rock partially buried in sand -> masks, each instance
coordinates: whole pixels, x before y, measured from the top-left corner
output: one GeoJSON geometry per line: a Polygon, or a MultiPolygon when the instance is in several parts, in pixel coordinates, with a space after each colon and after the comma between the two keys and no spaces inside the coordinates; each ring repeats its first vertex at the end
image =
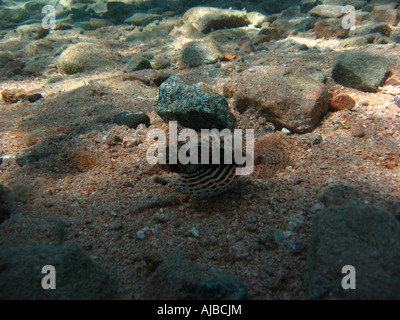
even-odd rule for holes
{"type": "Polygon", "coordinates": [[[237,75],[232,78],[227,80],[223,88],[224,96],[231,100],[232,105],[240,112],[243,112],[250,108],[254,110],[260,116],[264,116],[268,121],[273,122],[277,129],[286,128],[295,133],[303,133],[311,131],[317,126],[321,117],[328,111],[329,103],[329,98],[325,85],[304,74],[283,67],[265,66],[256,66],[237,75]]]}
{"type": "Polygon", "coordinates": [[[23,25],[17,28],[17,31],[22,39],[25,40],[35,40],[43,38],[50,33],[48,29],[44,29],[41,24],[37,23],[34,24],[28,25],[23,25]]]}
{"type": "Polygon", "coordinates": [[[195,7],[188,10],[183,17],[183,21],[191,23],[195,28],[204,33],[208,33],[214,30],[226,28],[232,28],[244,26],[247,26],[250,22],[245,12],[237,10],[227,9],[221,9],[210,7],[195,7]]]}
{"type": "Polygon", "coordinates": [[[309,298],[314,299],[400,299],[400,280],[398,276],[400,272],[400,224],[392,215],[377,207],[357,205],[350,205],[341,207],[333,207],[316,213],[313,218],[311,238],[307,260],[305,282],[309,298]],[[344,290],[341,284],[346,274],[342,274],[342,268],[346,265],[352,265],[356,270],[356,290],[344,290]]]}
{"type": "Polygon", "coordinates": [[[13,58],[11,54],[7,52],[4,51],[0,51],[0,68],[2,68],[7,62],[12,61],[13,58]]]}
{"type": "Polygon", "coordinates": [[[187,68],[196,67],[201,65],[214,63],[218,61],[223,59],[224,56],[219,49],[217,45],[214,41],[210,40],[200,40],[198,41],[192,41],[186,44],[182,47],[182,51],[180,61],[180,66],[183,68],[187,68]]]}
{"type": "Polygon", "coordinates": [[[309,11],[309,15],[327,18],[337,18],[343,16],[344,14],[342,11],[342,6],[338,5],[332,5],[322,4],[315,7],[309,11]]]}
{"type": "Polygon", "coordinates": [[[61,300],[76,299],[80,300],[95,299],[108,299],[112,298],[115,292],[114,282],[110,276],[104,268],[89,257],[83,250],[76,246],[70,245],[55,246],[53,245],[33,244],[31,245],[10,247],[4,245],[0,250],[0,299],[7,299],[18,300],[22,299],[43,300],[61,300]],[[41,285],[41,281],[45,275],[40,272],[45,265],[52,265],[56,270],[56,290],[44,290],[41,285]]]}
{"type": "Polygon", "coordinates": [[[207,129],[211,129],[215,128],[219,130],[227,128],[233,130],[235,126],[236,120],[234,116],[230,111],[225,97],[214,94],[206,93],[198,87],[186,85],[178,76],[170,76],[167,80],[162,83],[160,87],[160,93],[158,103],[156,107],[156,113],[163,118],[164,122],[173,121],[178,121],[179,124],[196,130],[207,129]]]}
{"type": "Polygon", "coordinates": [[[109,65],[113,62],[113,56],[110,51],[106,48],[97,44],[93,43],[85,42],[74,44],[69,46],[63,51],[58,60],[57,67],[61,73],[69,74],[73,74],[91,70],[109,65]]]}
{"type": "Polygon", "coordinates": [[[384,57],[361,53],[342,53],[338,58],[332,70],[332,75],[335,81],[344,86],[353,88],[368,92],[376,92],[379,86],[383,84],[386,79],[390,74],[389,69],[389,61],[384,57]]]}
{"type": "Polygon", "coordinates": [[[162,19],[162,15],[157,14],[143,13],[135,13],[134,15],[124,20],[125,23],[130,24],[141,26],[144,26],[155,20],[160,20],[162,19]]]}
{"type": "Polygon", "coordinates": [[[187,252],[177,251],[173,253],[159,265],[153,274],[149,277],[144,289],[144,294],[147,299],[168,299],[177,300],[194,299],[196,290],[203,278],[198,266],[188,258],[187,252]]]}
{"type": "Polygon", "coordinates": [[[147,128],[148,127],[150,126],[150,120],[149,116],[143,113],[133,113],[125,112],[118,114],[114,119],[114,123],[118,124],[119,125],[126,125],[130,128],[134,128],[134,129],[141,124],[145,124],[147,128]]]}
{"type": "Polygon", "coordinates": [[[248,298],[246,285],[239,278],[229,274],[215,274],[210,277],[204,281],[199,286],[196,291],[196,300],[244,300],[248,298]]]}

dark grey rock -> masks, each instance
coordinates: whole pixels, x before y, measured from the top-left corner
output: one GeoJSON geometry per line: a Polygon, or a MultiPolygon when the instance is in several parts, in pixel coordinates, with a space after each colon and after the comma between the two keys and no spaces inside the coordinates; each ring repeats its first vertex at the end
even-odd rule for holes
{"type": "Polygon", "coordinates": [[[139,70],[148,69],[152,69],[152,67],[150,61],[144,57],[140,56],[134,56],[130,58],[125,67],[125,70],[129,72],[139,70]]]}
{"type": "Polygon", "coordinates": [[[244,300],[248,298],[247,291],[245,284],[239,278],[229,274],[215,274],[207,279],[199,285],[196,291],[196,299],[201,300],[244,300]]]}
{"type": "Polygon", "coordinates": [[[49,299],[54,300],[76,299],[80,300],[95,299],[109,299],[113,297],[115,291],[113,281],[104,268],[96,263],[80,248],[72,245],[56,246],[43,245],[44,244],[10,247],[0,247],[0,299],[18,300],[22,299],[45,300],[49,299]],[[52,289],[44,290],[41,285],[43,277],[47,274],[41,274],[42,268],[46,265],[53,265],[56,271],[56,289],[52,289]]]}
{"type": "Polygon", "coordinates": [[[25,20],[29,18],[29,14],[30,14],[28,10],[22,6],[17,7],[19,8],[11,8],[3,7],[5,8],[0,8],[0,21],[7,21],[17,23],[23,22],[25,20]]]}
{"type": "Polygon", "coordinates": [[[8,209],[2,204],[0,202],[0,224],[4,222],[6,220],[10,218],[10,213],[8,209]]]}
{"type": "Polygon", "coordinates": [[[161,84],[159,98],[156,108],[156,113],[163,118],[164,122],[175,121],[184,126],[198,130],[205,129],[211,129],[215,128],[219,130],[226,128],[233,130],[235,126],[236,120],[234,116],[230,111],[226,99],[222,96],[217,95],[204,92],[199,87],[186,85],[178,76],[171,76],[161,84]]]}
{"type": "Polygon", "coordinates": [[[342,53],[338,58],[332,70],[332,75],[335,81],[344,86],[353,88],[368,92],[376,92],[379,86],[383,84],[386,79],[389,75],[389,62],[386,58],[363,53],[342,53]]]}
{"type": "Polygon", "coordinates": [[[25,101],[29,101],[31,103],[35,102],[43,98],[43,96],[39,93],[34,93],[36,94],[31,94],[26,96],[23,100],[25,101]]]}
{"type": "Polygon", "coordinates": [[[39,243],[50,245],[61,245],[65,240],[68,234],[67,223],[60,219],[51,215],[39,216],[30,213],[24,216],[18,215],[12,215],[12,217],[1,225],[0,232],[8,235],[7,240],[3,240],[2,245],[6,245],[11,247],[25,245],[29,245],[33,243],[39,243]]]}
{"type": "Polygon", "coordinates": [[[0,51],[0,68],[1,68],[8,62],[12,60],[12,55],[9,53],[8,52],[0,51]]]}
{"type": "Polygon", "coordinates": [[[115,116],[114,120],[114,124],[115,123],[119,125],[126,125],[130,128],[134,128],[134,129],[140,124],[145,124],[147,128],[148,127],[150,126],[150,119],[148,115],[141,113],[134,113],[124,112],[115,116]]]}
{"type": "MultiPolygon", "coordinates": [[[[10,192],[10,190],[6,187],[1,184],[0,185],[0,224],[6,220],[10,218],[10,213],[5,204],[4,203],[8,196],[10,192]]],[[[0,165],[2,161],[2,158],[0,158],[0,165]]]]}
{"type": "Polygon", "coordinates": [[[194,299],[197,288],[202,281],[203,277],[198,267],[190,260],[185,252],[177,251],[171,255],[161,263],[150,277],[145,287],[144,294],[147,299],[171,299],[175,300],[190,299],[194,299]]]}
{"type": "Polygon", "coordinates": [[[367,206],[346,206],[342,207],[333,207],[319,212],[313,217],[311,238],[306,266],[305,283],[309,297],[313,299],[400,299],[400,223],[391,215],[377,207],[367,206]],[[342,269],[346,264],[354,267],[356,271],[356,289],[342,289],[342,278],[347,274],[342,274],[342,269]]]}
{"type": "Polygon", "coordinates": [[[301,10],[301,12],[307,12],[316,6],[322,3],[321,2],[320,0],[301,0],[300,4],[301,10]]]}
{"type": "Polygon", "coordinates": [[[335,184],[330,186],[323,190],[321,195],[319,196],[318,201],[324,204],[325,207],[340,206],[359,205],[363,204],[363,198],[359,191],[350,186],[345,185],[341,184],[335,184]]]}

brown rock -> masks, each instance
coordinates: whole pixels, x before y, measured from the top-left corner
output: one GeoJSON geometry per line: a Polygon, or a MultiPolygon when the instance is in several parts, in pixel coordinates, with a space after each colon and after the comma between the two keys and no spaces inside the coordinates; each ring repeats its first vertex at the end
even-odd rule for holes
{"type": "Polygon", "coordinates": [[[335,111],[346,110],[344,109],[351,110],[355,106],[355,102],[354,99],[349,96],[345,94],[338,94],[333,97],[330,102],[330,106],[331,110],[335,111]]]}
{"type": "Polygon", "coordinates": [[[316,23],[313,29],[315,33],[318,38],[345,38],[347,37],[349,33],[349,29],[345,29],[343,28],[340,20],[336,19],[326,19],[328,20],[323,20],[316,23]]]}
{"type": "Polygon", "coordinates": [[[400,80],[394,76],[392,76],[388,78],[385,83],[387,85],[400,85],[400,80]]]}
{"type": "Polygon", "coordinates": [[[384,10],[379,8],[379,6],[371,12],[370,17],[374,22],[384,22],[389,24],[393,26],[397,25],[399,21],[399,11],[396,9],[390,9],[384,10]]]}
{"type": "Polygon", "coordinates": [[[2,69],[2,70],[7,77],[10,77],[14,75],[21,74],[22,72],[22,68],[24,67],[25,63],[20,60],[13,60],[15,61],[10,61],[6,63],[2,69]]]}
{"type": "Polygon", "coordinates": [[[304,74],[283,67],[263,66],[256,66],[237,75],[227,81],[224,85],[223,91],[225,97],[229,98],[232,106],[240,112],[244,112],[248,109],[252,109],[256,112],[258,116],[264,116],[266,120],[272,122],[279,129],[286,128],[293,132],[298,133],[308,132],[314,129],[318,123],[321,116],[327,112],[329,107],[328,96],[325,85],[304,74]]]}
{"type": "Polygon", "coordinates": [[[366,136],[367,132],[365,125],[361,122],[358,122],[354,124],[351,129],[351,133],[353,137],[357,137],[360,138],[366,136]]]}
{"type": "Polygon", "coordinates": [[[27,95],[24,91],[20,90],[10,90],[6,89],[2,91],[1,94],[3,100],[6,104],[10,104],[15,103],[22,99],[27,95]]]}
{"type": "Polygon", "coordinates": [[[248,37],[242,37],[239,41],[239,50],[249,53],[253,51],[255,51],[254,47],[250,38],[248,37]]]}
{"type": "Polygon", "coordinates": [[[271,41],[270,40],[270,37],[267,35],[258,35],[254,38],[253,43],[255,45],[262,43],[271,41]]]}

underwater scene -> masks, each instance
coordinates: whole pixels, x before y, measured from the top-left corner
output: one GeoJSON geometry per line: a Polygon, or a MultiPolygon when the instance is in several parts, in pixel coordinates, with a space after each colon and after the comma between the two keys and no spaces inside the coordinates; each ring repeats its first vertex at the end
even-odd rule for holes
{"type": "MultiPolygon", "coordinates": [[[[0,299],[106,300],[400,300],[400,2],[395,0],[117,0],[34,0],[28,1],[0,0],[0,299]]],[[[158,314],[178,314],[166,306],[158,314]]]]}

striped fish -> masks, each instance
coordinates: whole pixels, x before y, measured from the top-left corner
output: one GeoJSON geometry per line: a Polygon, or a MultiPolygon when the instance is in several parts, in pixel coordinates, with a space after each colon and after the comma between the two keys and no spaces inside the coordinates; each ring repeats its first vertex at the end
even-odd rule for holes
{"type": "Polygon", "coordinates": [[[221,165],[217,166],[213,166],[209,168],[205,168],[193,173],[183,173],[177,184],[181,193],[191,194],[194,196],[202,198],[211,197],[221,194],[234,186],[238,182],[238,177],[235,173],[236,165],[221,165]]]}
{"type": "MultiPolygon", "coordinates": [[[[235,171],[238,165],[234,164],[211,164],[211,147],[210,150],[210,164],[190,164],[184,165],[180,163],[176,164],[168,164],[168,150],[167,153],[167,165],[158,165],[161,169],[178,173],[181,175],[177,183],[178,190],[183,193],[192,195],[201,198],[206,198],[216,196],[226,191],[234,186],[237,182],[239,177],[235,171]]],[[[220,149],[220,158],[223,162],[224,156],[224,146],[222,143],[220,149]]],[[[200,159],[200,153],[199,156],[199,161],[200,159]]]]}

